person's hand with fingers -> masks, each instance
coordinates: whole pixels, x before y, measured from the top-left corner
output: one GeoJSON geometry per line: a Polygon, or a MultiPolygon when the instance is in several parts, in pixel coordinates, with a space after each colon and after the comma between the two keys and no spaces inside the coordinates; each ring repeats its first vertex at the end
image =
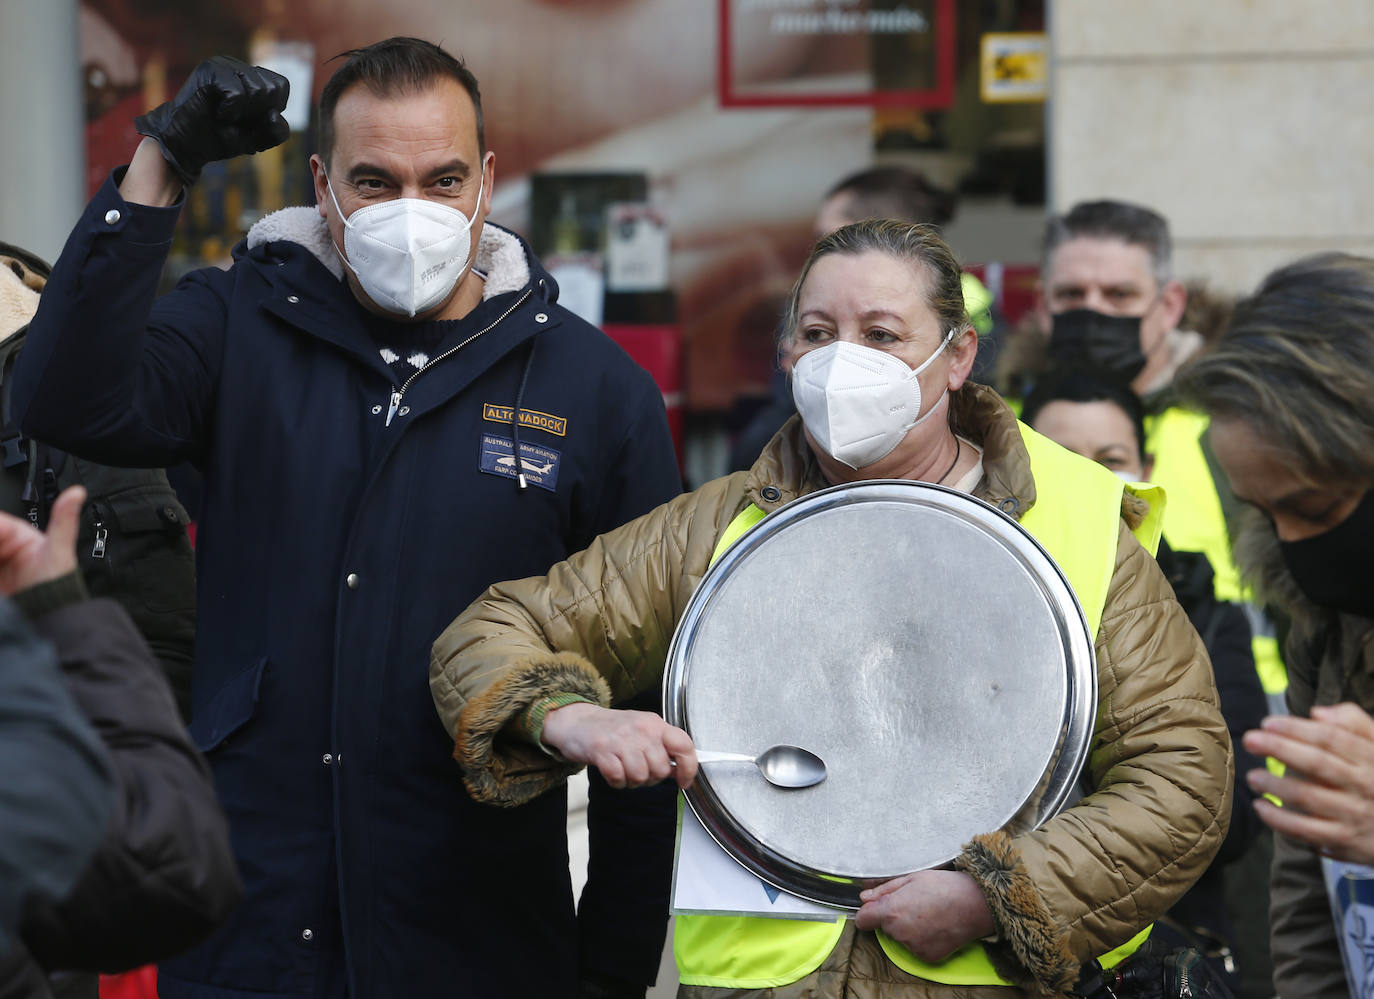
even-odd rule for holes
{"type": "Polygon", "coordinates": [[[224,56],[217,56],[200,63],[173,99],[134,120],[137,132],[156,140],[167,163],[186,187],[194,184],[206,163],[270,149],[286,140],[290,130],[282,115],[289,93],[289,82],[280,74],[224,56]]]}
{"type": "Polygon", "coordinates": [[[637,787],[658,782],[672,776],[681,788],[689,786],[697,773],[697,762],[693,743],[686,732],[669,724],[651,712],[609,709],[583,702],[567,705],[550,711],[544,721],[541,742],[570,761],[595,766],[610,785],[616,788],[637,787]]]}
{"type": "Polygon", "coordinates": [[[896,878],[860,893],[862,905],[854,917],[859,930],[881,930],[909,950],[920,960],[932,963],[941,961],[972,941],[992,934],[996,928],[991,911],[977,882],[965,872],[947,870],[926,870],[896,878]]]}
{"type": "Polygon", "coordinates": [[[59,578],[77,569],[76,544],[79,528],[79,516],[86,497],[84,487],[72,486],[59,495],[51,510],[47,532],[43,533],[24,519],[0,511],[0,594],[11,596],[20,590],[59,578]]]}
{"type": "Polygon", "coordinates": [[[1282,807],[1257,798],[1254,809],[1261,819],[1278,832],[1308,843],[1326,856],[1349,862],[1374,864],[1374,718],[1353,702],[1312,708],[1311,717],[1273,716],[1265,719],[1261,728],[1246,733],[1242,740],[1246,748],[1257,755],[1272,757],[1285,765],[1286,772],[1281,778],[1261,768],[1247,773],[1248,785],[1259,794],[1272,794],[1284,803],[1282,807]]]}

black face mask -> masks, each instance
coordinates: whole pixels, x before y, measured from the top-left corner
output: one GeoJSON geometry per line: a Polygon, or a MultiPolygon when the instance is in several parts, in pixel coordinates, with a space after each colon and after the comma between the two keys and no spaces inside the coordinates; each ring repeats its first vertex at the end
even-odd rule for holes
{"type": "Polygon", "coordinates": [[[1050,362],[1055,368],[1085,367],[1102,371],[1126,383],[1133,381],[1144,368],[1147,359],[1141,349],[1141,317],[1108,315],[1088,309],[1075,309],[1053,315],[1049,349],[1050,362]]]}
{"type": "Polygon", "coordinates": [[[1370,569],[1374,556],[1374,490],[1366,492],[1358,505],[1341,523],[1322,533],[1300,541],[1278,543],[1284,560],[1300,589],[1317,606],[1374,619],[1374,583],[1370,569]]]}

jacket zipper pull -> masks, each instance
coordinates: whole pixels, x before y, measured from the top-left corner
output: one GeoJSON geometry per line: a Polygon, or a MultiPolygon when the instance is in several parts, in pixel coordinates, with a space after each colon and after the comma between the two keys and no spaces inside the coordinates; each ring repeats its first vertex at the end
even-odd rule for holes
{"type": "Polygon", "coordinates": [[[389,427],[399,407],[402,396],[400,391],[393,391],[390,402],[385,422],[385,426],[389,427]]]}
{"type": "Polygon", "coordinates": [[[91,554],[93,558],[101,559],[105,558],[106,552],[108,532],[97,514],[95,521],[95,538],[93,548],[91,554]]]}

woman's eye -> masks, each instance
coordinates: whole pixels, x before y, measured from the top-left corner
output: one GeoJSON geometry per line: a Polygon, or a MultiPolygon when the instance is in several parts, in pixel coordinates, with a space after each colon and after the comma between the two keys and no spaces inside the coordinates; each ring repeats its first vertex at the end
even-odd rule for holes
{"type": "Polygon", "coordinates": [[[823,342],[831,337],[831,333],[827,330],[818,328],[810,328],[803,331],[803,338],[809,343],[816,343],[823,342]]]}
{"type": "Polygon", "coordinates": [[[1333,517],[1340,506],[1340,503],[1333,503],[1317,510],[1309,510],[1297,511],[1298,516],[1312,524],[1318,526],[1327,524],[1333,517]]]}
{"type": "Polygon", "coordinates": [[[874,328],[868,331],[867,336],[870,340],[885,343],[892,342],[897,339],[895,335],[886,330],[874,328]]]}

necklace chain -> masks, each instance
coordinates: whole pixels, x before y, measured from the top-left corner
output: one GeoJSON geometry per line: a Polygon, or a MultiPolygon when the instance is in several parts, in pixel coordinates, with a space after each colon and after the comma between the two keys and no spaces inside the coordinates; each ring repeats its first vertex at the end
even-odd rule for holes
{"type": "Polygon", "coordinates": [[[943,484],[945,480],[954,470],[960,458],[962,445],[961,441],[956,434],[956,453],[954,459],[946,471],[934,484],[943,484]]]}

